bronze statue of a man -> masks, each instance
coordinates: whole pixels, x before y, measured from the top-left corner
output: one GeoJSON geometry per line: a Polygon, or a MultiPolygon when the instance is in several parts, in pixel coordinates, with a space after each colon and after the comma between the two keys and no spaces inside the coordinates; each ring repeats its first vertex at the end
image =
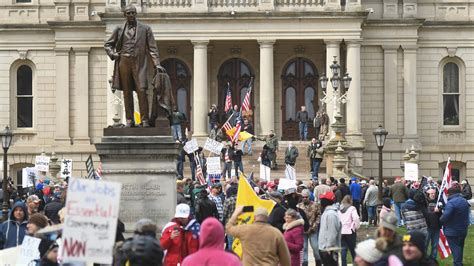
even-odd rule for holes
{"type": "Polygon", "coordinates": [[[150,56],[156,70],[165,72],[160,63],[158,50],[151,28],[147,25],[140,22],[136,19],[137,12],[135,6],[129,4],[125,9],[124,14],[126,21],[124,25],[116,27],[111,36],[105,43],[104,47],[107,54],[115,63],[114,73],[112,83],[112,90],[123,90],[123,95],[125,108],[126,122],[126,127],[130,127],[134,126],[134,112],[133,91],[135,90],[138,96],[141,119],[141,127],[150,127],[149,114],[149,107],[147,95],[148,83],[147,69],[148,65],[148,56],[150,56]]]}

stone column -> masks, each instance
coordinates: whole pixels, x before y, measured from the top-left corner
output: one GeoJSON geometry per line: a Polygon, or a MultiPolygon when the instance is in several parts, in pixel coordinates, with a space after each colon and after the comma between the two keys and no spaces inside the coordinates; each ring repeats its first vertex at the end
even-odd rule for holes
{"type": "Polygon", "coordinates": [[[74,104],[76,113],[75,120],[75,133],[74,140],[75,144],[90,144],[89,131],[89,52],[90,48],[86,47],[82,48],[74,48],[75,53],[76,57],[75,68],[75,98],[76,100],[74,104]]]}
{"type": "Polygon", "coordinates": [[[60,48],[55,50],[56,64],[56,77],[58,77],[56,80],[56,116],[55,141],[64,144],[68,145],[71,143],[70,134],[70,127],[69,120],[70,122],[69,91],[69,79],[70,75],[69,70],[69,58],[70,48],[60,48]]]}
{"type": "Polygon", "coordinates": [[[260,95],[259,99],[260,115],[260,135],[266,135],[271,131],[269,130],[274,130],[274,115],[274,68],[273,47],[275,42],[274,38],[270,40],[258,40],[260,47],[260,95]]]}
{"type": "Polygon", "coordinates": [[[397,53],[399,46],[395,45],[383,45],[384,53],[384,128],[388,131],[390,135],[398,135],[398,97],[397,92],[398,88],[397,79],[398,81],[397,68],[397,53]]]}
{"type": "MultiPolygon", "coordinates": [[[[347,51],[347,71],[352,79],[350,87],[347,93],[348,95],[348,99],[346,111],[347,131],[346,136],[361,136],[361,89],[360,74],[361,76],[360,67],[360,42],[354,41],[346,41],[347,51]]],[[[346,73],[341,73],[342,75],[346,73]]]]}
{"type": "Polygon", "coordinates": [[[416,82],[417,66],[417,46],[410,46],[408,47],[403,47],[404,51],[404,138],[417,138],[417,86],[416,82]]]}
{"type": "MultiPolygon", "coordinates": [[[[328,79],[327,89],[326,91],[328,98],[332,98],[334,95],[334,90],[330,81],[333,74],[329,66],[333,63],[335,56],[340,65],[340,40],[325,40],[326,46],[326,76],[328,79]]],[[[334,102],[326,103],[326,111],[329,117],[329,126],[335,122],[335,111],[337,110],[337,106],[334,102]]],[[[332,128],[330,129],[331,137],[334,136],[332,128]]]]}
{"type": "Polygon", "coordinates": [[[194,62],[193,69],[194,73],[193,82],[193,97],[192,114],[193,120],[191,121],[194,134],[194,136],[207,136],[208,121],[207,116],[207,111],[209,107],[208,100],[208,77],[207,48],[209,41],[207,40],[197,40],[192,42],[194,49],[194,62]]]}

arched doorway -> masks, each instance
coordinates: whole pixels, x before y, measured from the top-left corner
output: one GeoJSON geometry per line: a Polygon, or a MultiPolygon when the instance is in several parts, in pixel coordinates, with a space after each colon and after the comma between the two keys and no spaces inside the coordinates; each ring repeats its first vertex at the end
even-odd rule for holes
{"type": "MultiPolygon", "coordinates": [[[[287,63],[281,76],[282,82],[282,139],[287,140],[298,140],[298,124],[296,121],[296,115],[302,105],[306,106],[310,119],[313,119],[319,108],[317,88],[318,90],[318,73],[314,64],[307,59],[299,57],[287,63]]],[[[308,130],[308,138],[311,138],[315,135],[312,123],[309,123],[308,130]]]]}
{"type": "Polygon", "coordinates": [[[184,62],[178,59],[174,58],[170,58],[163,61],[162,64],[166,70],[170,77],[171,82],[173,90],[173,96],[175,100],[175,103],[179,111],[185,114],[188,121],[182,125],[183,131],[186,128],[190,129],[190,97],[191,93],[190,89],[191,77],[190,72],[184,62]]]}
{"type": "MultiPolygon", "coordinates": [[[[224,109],[227,90],[229,82],[232,98],[232,106],[237,104],[240,108],[248,89],[249,84],[251,77],[254,77],[254,73],[252,69],[248,63],[239,58],[233,58],[224,62],[219,69],[218,74],[218,109],[221,114],[224,114],[224,109]]],[[[251,109],[254,110],[254,92],[251,93],[250,101],[251,109]]],[[[249,112],[248,114],[243,114],[243,116],[253,120],[253,112],[249,112]]]]}

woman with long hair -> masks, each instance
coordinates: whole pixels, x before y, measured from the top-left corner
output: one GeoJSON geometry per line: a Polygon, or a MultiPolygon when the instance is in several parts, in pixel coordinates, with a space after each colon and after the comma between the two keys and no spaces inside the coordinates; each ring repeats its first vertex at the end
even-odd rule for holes
{"type": "Polygon", "coordinates": [[[345,266],[348,264],[346,259],[348,250],[350,251],[353,262],[355,258],[355,254],[356,238],[357,237],[356,232],[360,225],[360,219],[356,209],[352,204],[352,199],[350,195],[346,195],[342,200],[339,209],[338,213],[342,226],[341,235],[342,257],[342,265],[345,266]]]}

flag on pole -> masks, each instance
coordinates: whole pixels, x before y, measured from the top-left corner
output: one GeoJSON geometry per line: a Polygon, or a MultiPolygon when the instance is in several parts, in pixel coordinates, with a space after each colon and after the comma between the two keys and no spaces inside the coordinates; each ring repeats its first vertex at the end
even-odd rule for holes
{"type": "Polygon", "coordinates": [[[225,101],[225,106],[224,111],[227,112],[232,108],[232,100],[230,87],[230,83],[228,81],[227,86],[228,84],[227,91],[225,101]]]}
{"type": "Polygon", "coordinates": [[[239,139],[239,137],[241,129],[241,122],[242,121],[238,120],[235,128],[236,128],[235,132],[231,140],[232,140],[232,143],[237,143],[237,142],[239,139]]]}
{"type": "Polygon", "coordinates": [[[96,179],[102,179],[102,165],[100,161],[98,167],[99,168],[97,168],[95,173],[96,175],[96,179]]]}
{"type": "MultiPolygon", "coordinates": [[[[452,179],[451,171],[452,165],[449,157],[448,159],[444,173],[442,183],[439,192],[437,204],[437,207],[444,206],[446,205],[448,197],[448,189],[451,185],[452,179]]],[[[451,255],[451,251],[448,244],[447,239],[444,234],[443,228],[441,228],[439,237],[438,250],[440,254],[441,259],[445,259],[451,255]]]]}
{"type": "Polygon", "coordinates": [[[252,84],[253,78],[251,78],[249,85],[248,91],[247,92],[242,103],[241,109],[242,112],[249,111],[250,109],[250,99],[252,87],[252,84]]]}
{"type": "Polygon", "coordinates": [[[196,175],[195,175],[201,186],[207,184],[206,180],[205,180],[201,165],[200,159],[198,157],[200,156],[196,153],[194,153],[194,157],[196,164],[196,175]]]}
{"type": "Polygon", "coordinates": [[[226,132],[232,129],[232,126],[228,121],[226,122],[225,123],[222,128],[223,128],[225,132],[226,132]]]}

